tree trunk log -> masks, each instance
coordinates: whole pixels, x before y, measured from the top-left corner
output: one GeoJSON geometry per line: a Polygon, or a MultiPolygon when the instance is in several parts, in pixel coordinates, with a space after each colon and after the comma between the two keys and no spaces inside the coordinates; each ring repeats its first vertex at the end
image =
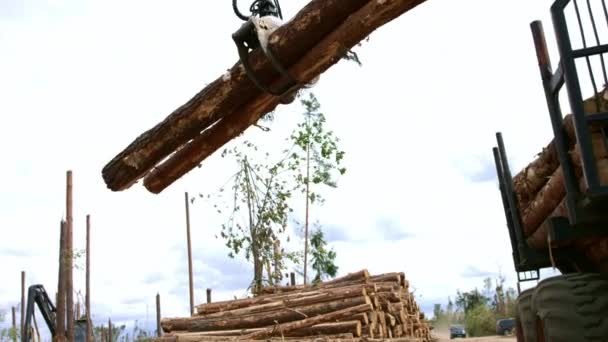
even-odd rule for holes
{"type": "Polygon", "coordinates": [[[165,332],[170,332],[175,330],[196,332],[200,331],[223,330],[242,329],[262,327],[272,325],[277,322],[280,324],[297,320],[316,315],[325,314],[334,311],[370,303],[369,297],[365,296],[351,298],[294,308],[286,308],[273,311],[252,314],[245,316],[209,319],[198,316],[183,318],[170,318],[161,320],[161,326],[165,332]]]}
{"type": "MultiPolygon", "coordinates": [[[[551,175],[557,168],[559,164],[555,142],[551,141],[539,154],[535,160],[513,177],[514,189],[518,202],[520,211],[523,211],[535,197],[536,194],[546,183],[551,175]]],[[[608,101],[600,94],[590,97],[583,101],[584,112],[588,115],[594,113],[608,110],[608,101]]],[[[566,133],[568,149],[570,150],[576,142],[576,138],[574,130],[573,115],[569,114],[563,118],[564,129],[566,133]]],[[[590,127],[592,131],[597,131],[599,128],[594,125],[590,127]]]]}
{"type": "Polygon", "coordinates": [[[362,332],[361,331],[362,326],[360,320],[353,320],[351,321],[344,321],[332,323],[324,323],[312,326],[313,327],[304,328],[291,331],[285,332],[285,336],[303,337],[319,335],[331,335],[348,333],[352,333],[354,337],[360,337],[362,332]]]}
{"type": "Polygon", "coordinates": [[[357,272],[350,273],[344,276],[340,277],[334,279],[329,281],[323,282],[317,285],[306,285],[284,286],[270,286],[264,287],[261,291],[262,294],[275,294],[280,293],[300,291],[310,289],[310,290],[326,288],[330,288],[342,286],[355,285],[365,282],[370,278],[369,272],[365,269],[357,272]]]}
{"type": "Polygon", "coordinates": [[[542,249],[547,248],[548,244],[548,240],[547,240],[549,229],[549,222],[546,220],[551,217],[560,217],[558,216],[568,217],[567,206],[564,198],[547,219],[540,225],[536,231],[527,238],[527,243],[531,248],[542,249]]]}
{"type": "MultiPolygon", "coordinates": [[[[364,304],[351,307],[345,309],[339,310],[293,322],[287,323],[281,325],[281,330],[284,334],[294,330],[300,329],[323,323],[326,323],[338,320],[344,317],[352,317],[354,314],[367,312],[372,310],[371,304],[364,304]]],[[[268,328],[261,331],[252,333],[243,337],[245,339],[262,339],[277,334],[274,328],[268,328]]]]}
{"type": "MultiPolygon", "coordinates": [[[[248,78],[241,63],[237,62],[225,75],[218,78],[207,86],[186,103],[177,109],[157,125],[141,135],[104,167],[102,174],[108,188],[114,191],[124,190],[129,187],[158,163],[220,119],[253,100],[262,93],[248,78]]],[[[273,34],[269,44],[278,60],[288,69],[318,44],[326,36],[335,30],[350,15],[366,4],[369,0],[334,1],[313,0],[273,34]]],[[[268,59],[258,48],[251,53],[250,58],[252,69],[262,83],[267,85],[280,77],[268,59]]],[[[299,75],[293,75],[297,80],[299,75]]],[[[298,79],[305,82],[310,80],[298,79]]],[[[235,48],[235,57],[238,57],[235,48]]]]}
{"type": "Polygon", "coordinates": [[[254,305],[243,308],[227,311],[223,311],[206,315],[200,315],[196,317],[204,317],[205,319],[226,318],[235,317],[257,313],[266,312],[270,312],[286,308],[294,308],[316,304],[327,302],[331,302],[354,297],[365,297],[366,293],[365,289],[361,287],[353,289],[349,288],[345,289],[336,289],[336,291],[331,291],[310,296],[298,298],[280,300],[265,304],[258,305],[254,305]]]}
{"type": "MultiPolygon", "coordinates": [[[[324,323],[283,333],[283,337],[312,337],[317,335],[350,337],[360,337],[362,325],[359,320],[352,320],[348,321],[342,321],[330,323],[324,323]]],[[[270,327],[220,331],[198,332],[176,331],[169,333],[170,335],[197,338],[214,341],[231,340],[237,340],[237,337],[264,330],[274,326],[268,326],[270,327]]]]}
{"type": "Polygon", "coordinates": [[[545,219],[553,212],[565,195],[565,189],[563,173],[561,167],[558,167],[549,180],[537,194],[534,199],[527,208],[523,211],[522,219],[524,234],[527,237],[533,234],[545,219]]]}
{"type": "Polygon", "coordinates": [[[250,298],[241,299],[203,304],[196,306],[198,316],[207,316],[210,314],[227,311],[232,311],[253,306],[273,303],[283,301],[287,307],[293,307],[298,305],[318,303],[335,299],[352,297],[359,295],[365,295],[375,290],[374,284],[355,284],[342,287],[328,288],[317,288],[304,292],[294,292],[266,295],[250,298]]]}
{"type": "MultiPolygon", "coordinates": [[[[250,342],[260,342],[260,340],[245,340],[239,339],[233,336],[199,336],[200,333],[187,333],[183,334],[169,335],[153,339],[154,342],[234,342],[238,341],[241,342],[245,341],[250,342]]],[[[354,338],[353,334],[338,334],[334,335],[330,335],[310,337],[287,337],[289,336],[271,338],[265,339],[265,341],[272,342],[281,342],[285,341],[294,342],[360,342],[359,339],[354,338]]]]}
{"type": "MultiPolygon", "coordinates": [[[[154,169],[144,180],[144,185],[150,192],[158,194],[178,179],[190,171],[222,146],[239,135],[256,122],[265,114],[274,109],[279,102],[278,98],[268,94],[260,94],[253,100],[238,107],[238,109],[222,119],[215,125],[198,136],[172,156],[154,169]]],[[[391,21],[426,0],[386,0],[384,1],[370,1],[349,17],[338,27],[323,39],[293,66],[289,70],[292,75],[303,82],[308,82],[325,71],[340,60],[347,50],[351,48],[381,26],[391,21]]],[[[327,1],[323,0],[310,3],[339,3],[344,5],[360,1],[327,1]]],[[[236,97],[242,96],[241,92],[233,92],[236,97]]],[[[279,52],[279,47],[274,48],[279,52]]]]}

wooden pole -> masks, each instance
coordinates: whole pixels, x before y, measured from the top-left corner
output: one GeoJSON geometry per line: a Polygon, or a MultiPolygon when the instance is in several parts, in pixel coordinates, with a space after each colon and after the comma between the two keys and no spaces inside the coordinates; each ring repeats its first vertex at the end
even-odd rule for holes
{"type": "Polygon", "coordinates": [[[291,285],[294,286],[296,285],[295,277],[295,273],[293,272],[291,272],[290,275],[291,285]]]}
{"type": "Polygon", "coordinates": [[[109,318],[108,323],[108,342],[112,342],[113,340],[112,325],[111,318],[109,318]]]}
{"type": "Polygon", "coordinates": [[[206,291],[206,297],[207,303],[211,303],[211,290],[212,292],[211,288],[207,288],[206,291]]]}
{"type": "Polygon", "coordinates": [[[194,301],[193,278],[192,259],[191,242],[190,223],[189,200],[188,192],[185,192],[185,199],[186,219],[187,241],[188,262],[189,276],[189,289],[190,311],[190,315],[193,316],[194,314],[194,301]]]}
{"type": "Polygon", "coordinates": [[[56,333],[58,341],[64,341],[65,337],[66,299],[66,283],[65,279],[66,257],[66,229],[66,223],[63,219],[61,222],[59,266],[58,285],[57,302],[57,326],[56,333]]]}
{"type": "Polygon", "coordinates": [[[304,272],[303,277],[304,279],[303,282],[305,286],[307,283],[307,273],[308,241],[309,216],[309,186],[310,182],[309,178],[310,168],[310,140],[307,145],[307,153],[306,188],[306,195],[305,218],[305,235],[304,258],[304,272]]]}
{"type": "Polygon", "coordinates": [[[156,298],[156,314],[157,336],[160,337],[162,336],[161,323],[161,314],[160,297],[159,293],[157,293],[156,298]]]}
{"type": "Polygon", "coordinates": [[[69,341],[74,341],[74,313],[73,284],[73,207],[73,194],[72,171],[68,169],[66,176],[66,215],[67,237],[67,256],[66,279],[67,284],[66,289],[66,304],[67,310],[66,314],[67,318],[66,327],[66,336],[69,341]]]}
{"type": "Polygon", "coordinates": [[[17,341],[16,336],[17,336],[16,331],[17,333],[16,316],[16,310],[14,306],[12,308],[12,326],[14,334],[13,339],[15,342],[17,341]]]}
{"type": "Polygon", "coordinates": [[[86,269],[86,280],[85,309],[87,321],[86,330],[86,342],[92,342],[93,336],[91,315],[90,298],[90,227],[91,229],[90,220],[90,215],[87,215],[86,218],[86,269]]]}
{"type": "Polygon", "coordinates": [[[76,304],[75,315],[75,320],[78,320],[80,317],[80,304],[79,299],[76,304]]]}
{"type": "Polygon", "coordinates": [[[20,330],[23,334],[24,331],[25,319],[25,306],[26,308],[25,299],[25,271],[22,271],[21,274],[21,317],[20,330]]]}

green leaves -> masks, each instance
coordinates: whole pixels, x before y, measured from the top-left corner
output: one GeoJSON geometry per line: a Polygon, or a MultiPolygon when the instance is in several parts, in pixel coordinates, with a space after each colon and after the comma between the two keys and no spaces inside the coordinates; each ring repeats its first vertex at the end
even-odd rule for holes
{"type": "Polygon", "coordinates": [[[335,277],[339,268],[335,263],[336,254],[335,251],[326,249],[327,243],[324,238],[323,232],[318,225],[317,228],[311,236],[310,240],[312,260],[312,267],[316,273],[312,283],[317,283],[322,281],[327,277],[335,277]]]}
{"type": "MultiPolygon", "coordinates": [[[[287,162],[290,170],[294,171],[293,178],[297,187],[304,187],[311,184],[318,185],[325,185],[333,188],[337,187],[336,177],[346,173],[346,168],[341,165],[346,154],[338,146],[339,139],[335,136],[333,131],[328,131],[325,126],[326,118],[320,110],[320,104],[312,91],[307,98],[302,98],[301,103],[305,110],[303,114],[304,120],[297,125],[297,129],[291,134],[290,139],[294,146],[287,162]]],[[[309,192],[308,197],[311,202],[323,203],[323,200],[319,194],[314,192],[309,192]]]]}
{"type": "MultiPolygon", "coordinates": [[[[228,256],[233,259],[241,252],[249,262],[253,262],[254,272],[253,286],[254,291],[265,282],[271,284],[279,282],[286,266],[283,260],[288,260],[298,264],[302,258],[301,252],[290,252],[277,247],[281,237],[286,234],[289,220],[292,213],[291,202],[298,193],[304,194],[307,201],[319,204],[323,203],[323,199],[317,191],[311,189],[311,185],[336,188],[338,176],[345,174],[346,168],[342,165],[345,154],[338,146],[339,140],[334,133],[326,128],[326,119],[314,94],[310,93],[308,97],[300,100],[304,108],[303,119],[287,138],[287,146],[277,160],[273,160],[269,152],[263,151],[251,141],[245,140],[222,151],[221,157],[234,163],[237,170],[213,196],[215,213],[227,216],[226,223],[222,225],[219,236],[224,242],[229,251],[228,256]],[[264,278],[264,268],[268,277],[264,278]]],[[[315,240],[315,259],[319,277],[336,275],[337,268],[333,262],[335,258],[335,251],[325,251],[325,244],[321,232],[320,239],[315,240]]],[[[262,121],[274,121],[274,114],[270,113],[262,121]]],[[[211,200],[212,196],[200,194],[199,198],[211,200]]]]}

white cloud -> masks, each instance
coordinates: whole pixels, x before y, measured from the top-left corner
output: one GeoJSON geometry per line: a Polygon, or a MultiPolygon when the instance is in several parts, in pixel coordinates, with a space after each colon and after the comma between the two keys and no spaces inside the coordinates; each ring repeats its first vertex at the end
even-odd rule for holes
{"type": "MultiPolygon", "coordinates": [[[[159,195],[151,195],[139,184],[119,194],[105,189],[100,169],[139,134],[152,127],[238,60],[230,35],[241,25],[224,3],[191,0],[176,2],[146,1],[27,1],[8,0],[0,4],[0,57],[0,112],[3,118],[0,135],[3,157],[0,178],[5,180],[0,196],[0,261],[5,276],[0,287],[0,303],[15,304],[19,297],[19,272],[26,269],[29,283],[42,282],[50,293],[55,292],[59,221],[64,214],[65,170],[74,169],[74,214],[76,247],[83,248],[85,215],[92,214],[92,290],[95,316],[101,323],[109,317],[144,320],[147,309],[152,322],[155,295],[160,292],[164,316],[187,315],[188,309],[183,193],[210,192],[228,177],[231,167],[215,155],[159,195]]],[[[479,279],[462,276],[471,266],[483,272],[496,272],[501,266],[511,285],[516,284],[500,197],[493,175],[492,151],[495,131],[503,131],[514,172],[524,166],[550,140],[552,134],[528,25],[533,19],[544,19],[550,46],[554,48],[548,15],[551,1],[498,4],[480,0],[464,2],[432,0],[372,34],[358,51],[364,67],[344,61],[330,69],[313,89],[332,128],[339,137],[346,152],[347,174],[339,180],[339,190],[326,193],[327,205],[313,208],[310,214],[344,238],[330,244],[337,250],[340,273],[367,268],[373,272],[404,271],[426,304],[481,284],[479,279]],[[471,181],[481,173],[483,182],[471,181]]],[[[228,260],[222,241],[214,238],[222,221],[212,210],[195,204],[192,213],[196,303],[204,302],[204,288],[212,286],[216,300],[242,295],[249,265],[237,260],[228,260]]],[[[272,147],[290,131],[302,110],[297,103],[279,109],[270,135],[250,128],[245,137],[272,147]]],[[[283,11],[289,18],[307,1],[285,1],[283,11]]],[[[84,275],[76,272],[77,289],[84,289],[84,275]]]]}

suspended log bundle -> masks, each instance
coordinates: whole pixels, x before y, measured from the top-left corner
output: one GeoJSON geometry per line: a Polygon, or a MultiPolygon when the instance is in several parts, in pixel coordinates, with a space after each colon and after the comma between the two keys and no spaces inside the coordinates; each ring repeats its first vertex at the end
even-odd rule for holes
{"type": "MultiPolygon", "coordinates": [[[[188,172],[228,142],[242,133],[266,114],[272,111],[280,102],[279,98],[261,91],[248,78],[242,64],[238,62],[223,75],[217,78],[185,104],[178,108],[161,122],[141,135],[104,166],[102,175],[107,187],[113,191],[126,190],[144,176],[144,186],[153,193],[159,193],[188,172]]],[[[272,34],[269,39],[269,47],[280,62],[300,84],[307,84],[342,59],[348,51],[377,29],[420,4],[426,0],[388,0],[384,1],[362,0],[336,1],[312,0],[298,13],[272,34]]],[[[252,70],[263,84],[274,85],[286,83],[282,77],[277,73],[268,58],[258,48],[250,54],[252,70]]]]}
{"type": "Polygon", "coordinates": [[[257,340],[279,338],[301,341],[310,341],[320,337],[327,340],[345,340],[352,341],[380,339],[390,339],[394,341],[416,341],[425,342],[431,340],[430,327],[411,293],[404,273],[399,272],[371,275],[366,269],[332,280],[312,285],[282,286],[267,287],[256,297],[202,304],[197,306],[195,315],[188,317],[165,318],[161,320],[161,327],[165,334],[161,341],[210,341],[257,340]]]}
{"type": "MultiPolygon", "coordinates": [[[[562,167],[559,162],[554,140],[543,149],[536,159],[517,174],[513,179],[514,188],[520,211],[523,231],[529,246],[536,248],[545,248],[549,247],[548,233],[550,228],[548,219],[552,217],[568,217],[568,209],[565,199],[566,194],[565,181],[562,167]]],[[[608,185],[608,141],[602,127],[590,125],[593,152],[596,159],[596,165],[601,185],[608,185]]],[[[589,260],[599,265],[608,259],[608,238],[589,238],[571,243],[557,243],[551,242],[551,247],[560,247],[568,245],[572,245],[585,253],[589,260]]],[[[565,130],[570,159],[574,167],[574,172],[578,180],[580,190],[584,192],[588,187],[583,176],[581,156],[574,131],[572,115],[568,114],[564,119],[565,130]]],[[[602,95],[584,100],[584,107],[587,115],[597,112],[608,111],[608,102],[602,95]]]]}

